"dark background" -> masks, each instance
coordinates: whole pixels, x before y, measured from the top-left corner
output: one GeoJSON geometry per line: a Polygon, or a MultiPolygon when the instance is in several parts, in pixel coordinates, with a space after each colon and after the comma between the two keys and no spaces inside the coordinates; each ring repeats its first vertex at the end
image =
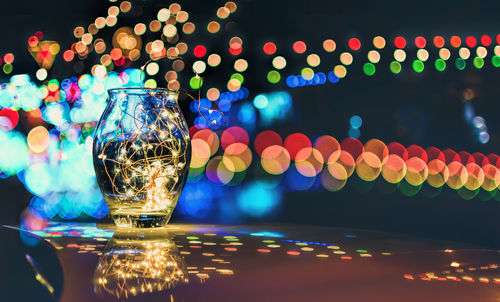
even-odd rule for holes
{"type": "MultiPolygon", "coordinates": [[[[488,33],[494,40],[500,32],[499,1],[463,1],[238,1],[238,11],[232,16],[228,32],[215,39],[208,39],[208,35],[200,33],[192,36],[189,43],[204,43],[210,50],[227,49],[228,38],[238,34],[244,41],[244,56],[249,62],[245,85],[250,91],[250,100],[259,93],[286,88],[283,78],[279,85],[270,85],[265,79],[272,57],[263,54],[261,48],[266,41],[274,41],[278,46],[278,53],[284,56],[288,63],[286,74],[297,74],[305,64],[305,56],[293,55],[290,45],[297,40],[304,40],[308,46],[307,53],[319,53],[322,61],[318,69],[326,72],[332,69],[341,51],[347,50],[347,39],[357,37],[364,43],[360,54],[355,55],[347,77],[335,85],[289,89],[294,102],[295,115],[289,122],[271,128],[284,136],[299,131],[311,137],[328,133],[340,140],[347,136],[350,116],[357,114],[363,118],[360,141],[364,142],[371,138],[377,138],[387,143],[396,141],[406,146],[413,144],[467,152],[497,153],[500,145],[500,126],[497,118],[500,94],[499,71],[490,64],[493,48],[489,46],[485,66],[479,70],[472,67],[470,58],[465,71],[459,71],[452,65],[458,53],[447,44],[452,54],[445,72],[436,72],[431,62],[438,52],[434,46],[427,46],[431,57],[421,75],[411,71],[409,62],[415,58],[416,50],[407,46],[407,57],[400,75],[393,75],[387,67],[393,52],[392,39],[398,35],[404,36],[410,45],[418,34],[426,37],[429,45],[434,34],[448,38],[453,35],[478,37],[488,33]],[[480,144],[463,117],[462,91],[472,88],[477,96],[472,101],[477,115],[485,117],[491,138],[487,144],[480,144]],[[362,64],[372,38],[377,35],[385,36],[388,46],[380,51],[382,59],[373,78],[362,74],[362,64]],[[321,48],[322,40],[332,37],[337,43],[337,49],[330,58],[321,48]]],[[[381,230],[435,238],[471,242],[496,248],[500,247],[499,232],[500,203],[494,199],[483,201],[478,198],[464,200],[454,191],[446,188],[434,199],[420,193],[413,197],[407,197],[397,191],[389,195],[381,193],[383,184],[375,183],[375,187],[366,193],[350,179],[345,189],[335,193],[325,191],[285,193],[281,208],[272,215],[257,221],[326,225],[381,230]]],[[[29,73],[33,79],[37,66],[26,49],[27,39],[40,29],[46,39],[59,41],[62,51],[75,42],[72,29],[79,25],[86,26],[98,16],[104,16],[109,3],[100,0],[74,1],[30,1],[2,1],[0,12],[0,53],[11,52],[16,55],[13,74],[29,73]]],[[[25,208],[30,196],[15,177],[0,181],[1,202],[0,223],[18,224],[20,211],[25,208]]],[[[188,11],[193,22],[203,24],[215,18],[215,12],[223,1],[181,1],[181,5],[188,11]]],[[[141,5],[145,11],[141,17],[129,15],[119,20],[119,26],[151,21],[159,8],[171,4],[164,1],[132,1],[133,5],[141,5]]],[[[58,56],[50,75],[60,79],[73,75],[71,66],[58,56]]],[[[231,64],[226,64],[228,72],[206,73],[206,78],[215,83],[227,81],[231,64]]],[[[87,72],[96,60],[89,57],[86,63],[87,72]]],[[[174,222],[184,220],[174,214],[174,222]]],[[[187,81],[181,82],[182,87],[187,87],[187,81]]],[[[209,218],[202,222],[217,222],[209,218]]]]}

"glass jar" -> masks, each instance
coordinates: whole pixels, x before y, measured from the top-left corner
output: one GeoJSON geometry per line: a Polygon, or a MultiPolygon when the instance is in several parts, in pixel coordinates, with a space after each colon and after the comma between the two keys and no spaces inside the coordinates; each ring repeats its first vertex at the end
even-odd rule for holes
{"type": "Polygon", "coordinates": [[[93,160],[99,186],[109,209],[112,218],[118,227],[161,227],[168,223],[186,181],[191,157],[191,148],[188,128],[178,104],[178,91],[159,88],[117,88],[109,90],[109,101],[95,131],[93,147],[93,160]]]}

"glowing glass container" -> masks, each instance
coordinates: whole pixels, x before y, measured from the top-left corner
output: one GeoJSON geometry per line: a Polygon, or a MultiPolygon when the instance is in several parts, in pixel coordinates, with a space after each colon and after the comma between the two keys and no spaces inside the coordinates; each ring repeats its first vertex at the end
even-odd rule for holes
{"type": "Polygon", "coordinates": [[[191,144],[187,125],[177,102],[179,92],[160,88],[120,88],[109,90],[109,101],[96,129],[94,138],[93,153],[94,167],[100,188],[115,224],[121,227],[160,227],[168,223],[185,183],[191,157],[191,144]]]}

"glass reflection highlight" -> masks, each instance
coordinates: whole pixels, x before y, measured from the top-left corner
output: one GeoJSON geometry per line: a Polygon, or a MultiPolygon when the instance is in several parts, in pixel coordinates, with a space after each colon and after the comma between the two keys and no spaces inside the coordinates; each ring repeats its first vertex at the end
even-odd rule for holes
{"type": "Polygon", "coordinates": [[[174,288],[177,284],[188,282],[186,265],[170,235],[166,230],[143,233],[126,231],[117,231],[109,242],[100,258],[94,274],[94,292],[99,295],[112,295],[118,298],[126,298],[143,293],[152,293],[174,288]]]}

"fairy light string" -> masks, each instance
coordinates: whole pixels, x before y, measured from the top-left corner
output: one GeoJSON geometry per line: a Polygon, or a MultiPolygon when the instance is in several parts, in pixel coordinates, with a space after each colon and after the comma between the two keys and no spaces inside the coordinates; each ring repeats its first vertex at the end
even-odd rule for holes
{"type": "MultiPolygon", "coordinates": [[[[174,104],[176,96],[174,92],[168,90],[157,92],[158,89],[145,89],[149,92],[136,103],[131,113],[121,107],[129,101],[122,99],[130,97],[123,91],[110,100],[114,103],[110,110],[117,110],[116,128],[103,144],[98,157],[101,161],[112,190],[111,195],[119,200],[133,203],[138,200],[144,200],[143,209],[155,211],[164,209],[173,206],[178,194],[180,179],[186,171],[190,153],[187,147],[190,141],[186,125],[179,110],[174,104]]],[[[115,113],[109,112],[110,116],[115,113]]]]}

